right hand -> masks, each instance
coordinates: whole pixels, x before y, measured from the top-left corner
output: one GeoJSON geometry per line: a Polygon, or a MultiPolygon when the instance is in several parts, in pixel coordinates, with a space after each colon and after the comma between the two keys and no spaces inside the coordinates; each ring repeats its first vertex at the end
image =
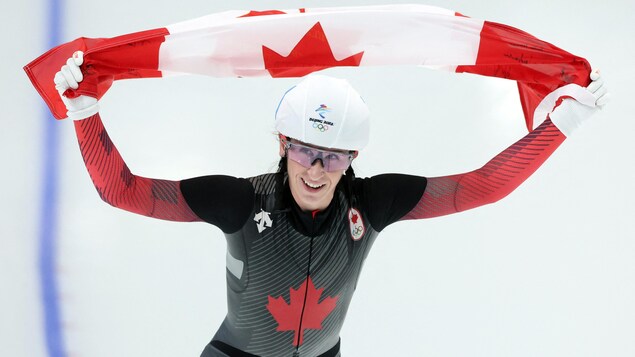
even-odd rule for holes
{"type": "Polygon", "coordinates": [[[55,86],[59,94],[67,109],[67,117],[73,120],[79,120],[87,118],[95,114],[99,111],[99,107],[97,98],[81,95],[75,98],[69,98],[64,95],[67,89],[78,89],[79,83],[84,79],[80,67],[83,62],[83,52],[77,51],[68,59],[65,65],[61,67],[61,70],[56,73],[54,78],[55,86]]]}

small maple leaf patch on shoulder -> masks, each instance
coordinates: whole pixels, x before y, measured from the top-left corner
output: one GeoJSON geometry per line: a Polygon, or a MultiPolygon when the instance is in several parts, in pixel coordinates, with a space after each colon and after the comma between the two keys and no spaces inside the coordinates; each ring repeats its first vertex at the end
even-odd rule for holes
{"type": "Polygon", "coordinates": [[[324,288],[316,289],[310,277],[308,277],[300,286],[297,290],[290,287],[290,303],[288,304],[282,296],[275,298],[268,295],[268,301],[267,308],[278,324],[277,331],[294,331],[293,346],[302,346],[304,330],[309,329],[314,329],[321,330],[323,320],[335,309],[338,297],[326,297],[321,302],[319,301],[324,288]]]}
{"type": "Polygon", "coordinates": [[[361,239],[365,232],[365,226],[363,220],[361,219],[361,215],[358,210],[354,208],[350,208],[348,213],[350,233],[353,240],[357,241],[361,239]]]}

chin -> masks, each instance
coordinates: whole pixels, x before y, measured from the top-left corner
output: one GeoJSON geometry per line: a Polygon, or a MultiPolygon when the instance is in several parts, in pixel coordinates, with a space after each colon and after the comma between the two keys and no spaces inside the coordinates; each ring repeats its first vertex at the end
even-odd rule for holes
{"type": "Polygon", "coordinates": [[[296,191],[292,189],[292,193],[296,202],[301,209],[305,211],[323,210],[329,205],[333,197],[333,193],[328,184],[319,189],[323,192],[317,191],[312,192],[312,191],[304,187],[304,183],[300,183],[299,187],[296,187],[296,191]]]}

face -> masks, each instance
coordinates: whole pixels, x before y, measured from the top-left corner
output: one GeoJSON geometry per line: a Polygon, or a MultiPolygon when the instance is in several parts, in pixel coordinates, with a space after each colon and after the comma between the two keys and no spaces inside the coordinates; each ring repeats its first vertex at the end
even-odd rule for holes
{"type": "MultiPolygon", "coordinates": [[[[322,210],[327,208],[333,198],[336,187],[346,170],[340,170],[329,172],[325,170],[321,160],[316,160],[309,169],[293,160],[287,158],[287,169],[288,173],[290,190],[295,201],[303,211],[307,211],[322,210]]],[[[280,155],[284,157],[285,151],[283,143],[280,144],[280,155]]]]}

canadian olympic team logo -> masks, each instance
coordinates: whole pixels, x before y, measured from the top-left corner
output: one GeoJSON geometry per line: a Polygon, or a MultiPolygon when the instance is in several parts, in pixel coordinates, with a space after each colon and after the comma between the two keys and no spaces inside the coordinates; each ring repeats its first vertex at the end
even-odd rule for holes
{"type": "Polygon", "coordinates": [[[361,239],[365,232],[365,226],[362,219],[361,215],[358,210],[354,208],[350,208],[348,213],[349,223],[350,230],[352,239],[356,241],[361,239]]]}

